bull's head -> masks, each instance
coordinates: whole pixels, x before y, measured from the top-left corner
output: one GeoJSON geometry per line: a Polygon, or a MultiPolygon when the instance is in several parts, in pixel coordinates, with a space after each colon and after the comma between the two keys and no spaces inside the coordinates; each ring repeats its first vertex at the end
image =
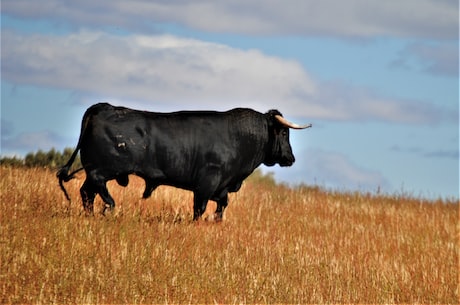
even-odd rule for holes
{"type": "Polygon", "coordinates": [[[281,166],[291,166],[295,161],[295,160],[289,140],[289,129],[303,129],[311,127],[311,124],[305,125],[297,125],[286,120],[278,110],[271,110],[266,114],[268,117],[269,139],[269,145],[264,164],[271,167],[277,163],[281,166]]]}

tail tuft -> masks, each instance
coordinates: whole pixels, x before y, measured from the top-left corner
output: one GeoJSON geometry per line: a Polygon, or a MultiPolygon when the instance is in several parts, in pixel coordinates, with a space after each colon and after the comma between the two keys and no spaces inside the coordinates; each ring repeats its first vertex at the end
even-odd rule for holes
{"type": "Polygon", "coordinates": [[[75,174],[80,171],[84,169],[82,168],[80,168],[74,171],[70,174],[68,174],[70,168],[71,167],[66,165],[66,166],[61,167],[58,171],[56,175],[59,180],[59,184],[67,200],[69,201],[71,200],[64,186],[63,182],[67,182],[74,178],[75,178],[75,174]]]}
{"type": "Polygon", "coordinates": [[[68,175],[69,167],[67,166],[62,166],[58,171],[56,175],[59,180],[63,180],[67,182],[68,180],[68,175]]]}
{"type": "Polygon", "coordinates": [[[71,178],[68,174],[69,168],[68,166],[64,166],[58,170],[56,177],[57,176],[58,178],[60,187],[64,194],[67,200],[69,201],[71,200],[64,186],[63,182],[68,182],[71,178]]]}

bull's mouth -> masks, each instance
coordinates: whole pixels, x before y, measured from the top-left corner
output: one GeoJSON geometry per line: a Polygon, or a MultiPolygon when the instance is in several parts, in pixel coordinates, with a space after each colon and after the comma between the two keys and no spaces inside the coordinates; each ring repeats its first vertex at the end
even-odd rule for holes
{"type": "Polygon", "coordinates": [[[263,162],[264,165],[269,166],[275,166],[273,165],[278,164],[282,167],[287,167],[292,166],[295,161],[295,159],[287,158],[283,158],[279,160],[275,160],[271,161],[271,160],[263,162]]]}
{"type": "Polygon", "coordinates": [[[282,167],[288,167],[293,165],[294,161],[288,160],[284,160],[282,161],[278,164],[282,167]]]}

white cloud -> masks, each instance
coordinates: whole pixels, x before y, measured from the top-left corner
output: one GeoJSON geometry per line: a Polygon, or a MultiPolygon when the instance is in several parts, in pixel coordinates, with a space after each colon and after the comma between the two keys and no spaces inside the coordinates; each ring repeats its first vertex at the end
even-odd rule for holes
{"type": "Polygon", "coordinates": [[[127,28],[135,31],[153,29],[157,23],[173,23],[200,30],[211,32],[222,32],[255,35],[274,35],[327,36],[346,38],[371,38],[376,36],[413,37],[436,39],[458,39],[458,1],[440,0],[409,0],[399,1],[359,0],[340,1],[334,0],[311,1],[297,0],[286,1],[272,0],[255,0],[217,1],[202,0],[192,1],[175,0],[165,1],[120,0],[78,1],[43,0],[38,2],[33,0],[3,0],[2,11],[13,16],[38,19],[47,18],[78,27],[103,27],[110,26],[127,28]]]}
{"type": "Polygon", "coordinates": [[[439,122],[444,115],[442,111],[429,104],[413,101],[393,99],[375,94],[369,89],[360,88],[342,83],[321,83],[314,79],[298,62],[266,55],[257,50],[241,50],[224,45],[166,35],[147,36],[143,35],[117,36],[99,32],[83,31],[66,36],[26,35],[8,31],[2,31],[2,78],[13,83],[28,84],[69,89],[110,101],[117,100],[128,106],[127,101],[136,101],[140,104],[154,103],[158,104],[165,103],[174,104],[176,108],[216,109],[223,110],[238,106],[246,106],[262,111],[277,107],[287,115],[317,119],[346,120],[378,120],[415,123],[439,122]]]}
{"type": "Polygon", "coordinates": [[[315,90],[315,83],[297,62],[268,56],[256,50],[245,51],[228,47],[223,45],[165,35],[153,36],[143,36],[139,35],[119,37],[97,32],[82,32],[63,37],[39,35],[27,36],[4,32],[2,36],[3,49],[2,58],[4,77],[12,82],[25,83],[80,90],[102,96],[167,103],[192,104],[201,107],[217,106],[227,108],[231,103],[256,105],[261,101],[265,104],[282,104],[291,91],[299,90],[305,95],[312,95],[315,90]]]}

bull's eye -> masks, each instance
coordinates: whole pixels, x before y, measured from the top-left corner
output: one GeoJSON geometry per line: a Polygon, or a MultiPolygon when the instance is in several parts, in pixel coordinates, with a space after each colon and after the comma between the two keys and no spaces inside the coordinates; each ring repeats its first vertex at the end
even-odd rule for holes
{"type": "Polygon", "coordinates": [[[288,134],[287,130],[283,130],[281,134],[282,134],[283,137],[286,137],[288,134]]]}

